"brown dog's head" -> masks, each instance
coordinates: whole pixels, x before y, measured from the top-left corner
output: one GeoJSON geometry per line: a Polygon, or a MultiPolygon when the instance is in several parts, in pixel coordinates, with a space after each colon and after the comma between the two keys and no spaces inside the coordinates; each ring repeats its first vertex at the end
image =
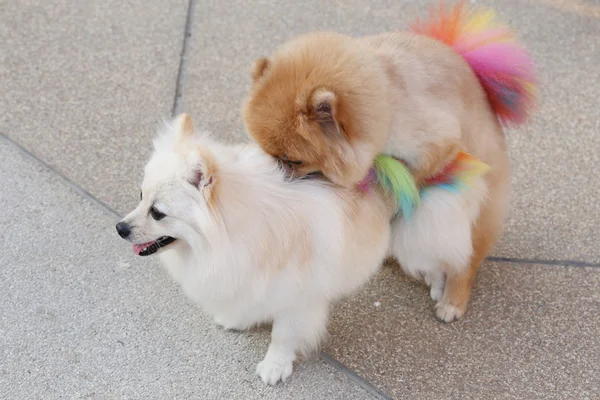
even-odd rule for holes
{"type": "Polygon", "coordinates": [[[255,139],[266,152],[277,158],[296,175],[300,176],[319,171],[335,183],[349,187],[354,185],[364,177],[376,156],[382,149],[388,136],[391,114],[388,94],[385,82],[385,72],[372,52],[364,51],[351,37],[330,33],[313,33],[291,40],[269,59],[260,59],[256,61],[252,72],[253,84],[250,95],[244,106],[243,115],[248,134],[255,139]]]}

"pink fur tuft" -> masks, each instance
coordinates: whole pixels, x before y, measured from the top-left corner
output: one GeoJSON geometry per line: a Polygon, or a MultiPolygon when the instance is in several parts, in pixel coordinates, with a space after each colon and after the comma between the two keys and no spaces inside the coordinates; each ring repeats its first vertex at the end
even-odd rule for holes
{"type": "Polygon", "coordinates": [[[460,54],[470,66],[478,78],[488,97],[491,105],[501,122],[506,125],[524,123],[528,118],[536,102],[536,90],[537,78],[534,64],[526,50],[516,43],[514,34],[506,27],[495,23],[493,12],[470,9],[465,9],[464,1],[447,9],[441,2],[437,16],[432,10],[429,21],[425,22],[417,21],[412,28],[413,32],[432,37],[450,46],[460,54]]]}

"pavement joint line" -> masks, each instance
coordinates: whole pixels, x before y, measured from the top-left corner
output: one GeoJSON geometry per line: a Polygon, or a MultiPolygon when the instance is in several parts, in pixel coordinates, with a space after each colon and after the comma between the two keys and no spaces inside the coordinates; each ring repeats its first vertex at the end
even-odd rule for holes
{"type": "Polygon", "coordinates": [[[60,171],[40,158],[16,141],[10,138],[3,133],[0,133],[0,137],[7,143],[18,151],[41,165],[62,179],[70,188],[83,197],[96,204],[109,213],[116,216],[120,219],[122,216],[110,206],[94,196],[89,192],[74,182],[60,171]]]}
{"type": "MultiPolygon", "coordinates": [[[[124,217],[111,207],[74,182],[61,172],[34,154],[19,143],[0,132],[0,137],[7,143],[18,151],[39,164],[59,177],[72,189],[82,197],[98,205],[110,214],[115,216],[120,219],[124,217]]],[[[326,363],[345,375],[351,380],[373,396],[381,400],[391,400],[391,398],[382,392],[351,369],[346,366],[342,363],[324,352],[320,352],[320,358],[326,363]]],[[[541,260],[503,257],[488,257],[487,259],[491,261],[523,263],[533,264],[563,266],[588,267],[600,267],[600,263],[596,263],[568,260],[541,260]]],[[[190,0],[190,3],[195,0],[190,0]]]]}
{"type": "Polygon", "coordinates": [[[379,389],[365,379],[359,375],[354,371],[343,364],[336,359],[321,350],[320,355],[321,360],[346,375],[349,379],[362,388],[368,393],[374,397],[380,400],[392,400],[392,398],[387,395],[379,389]]]}
{"type": "Polygon", "coordinates": [[[171,112],[172,116],[174,117],[181,112],[182,105],[181,100],[183,93],[183,84],[185,79],[187,63],[187,53],[192,32],[194,10],[195,8],[196,0],[189,0],[188,3],[187,13],[181,50],[179,66],[176,81],[176,85],[172,109],[171,112]]]}
{"type": "Polygon", "coordinates": [[[574,260],[550,260],[538,259],[516,258],[509,257],[491,256],[486,259],[490,261],[503,262],[509,262],[530,264],[547,265],[557,266],[578,267],[589,267],[600,268],[600,263],[582,261],[574,260]]]}
{"type": "Polygon", "coordinates": [[[586,17],[593,17],[600,18],[600,7],[593,4],[589,4],[584,2],[580,0],[529,0],[535,3],[540,4],[544,6],[550,7],[563,12],[574,13],[586,17]]]}

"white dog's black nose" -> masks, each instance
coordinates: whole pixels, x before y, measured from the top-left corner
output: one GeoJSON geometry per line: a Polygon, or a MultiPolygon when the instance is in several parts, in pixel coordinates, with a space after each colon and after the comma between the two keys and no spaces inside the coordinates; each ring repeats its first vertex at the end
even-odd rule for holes
{"type": "Polygon", "coordinates": [[[130,234],[131,230],[130,231],[130,226],[126,223],[122,221],[116,224],[116,229],[118,233],[122,238],[126,239],[130,234]]]}

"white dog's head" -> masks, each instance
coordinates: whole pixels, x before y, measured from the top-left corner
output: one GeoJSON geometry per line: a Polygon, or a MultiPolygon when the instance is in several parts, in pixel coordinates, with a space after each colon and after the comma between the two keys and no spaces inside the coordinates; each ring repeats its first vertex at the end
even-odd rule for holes
{"type": "Polygon", "coordinates": [[[133,243],[133,249],[136,254],[143,256],[150,255],[178,240],[182,240],[191,245],[198,245],[197,241],[201,240],[205,227],[214,221],[215,212],[214,203],[215,191],[218,184],[216,174],[217,170],[213,155],[207,146],[200,145],[201,138],[194,135],[193,123],[188,115],[181,114],[165,127],[164,131],[154,140],[154,152],[146,167],[140,195],[140,204],[115,226],[121,237],[133,243]]]}

